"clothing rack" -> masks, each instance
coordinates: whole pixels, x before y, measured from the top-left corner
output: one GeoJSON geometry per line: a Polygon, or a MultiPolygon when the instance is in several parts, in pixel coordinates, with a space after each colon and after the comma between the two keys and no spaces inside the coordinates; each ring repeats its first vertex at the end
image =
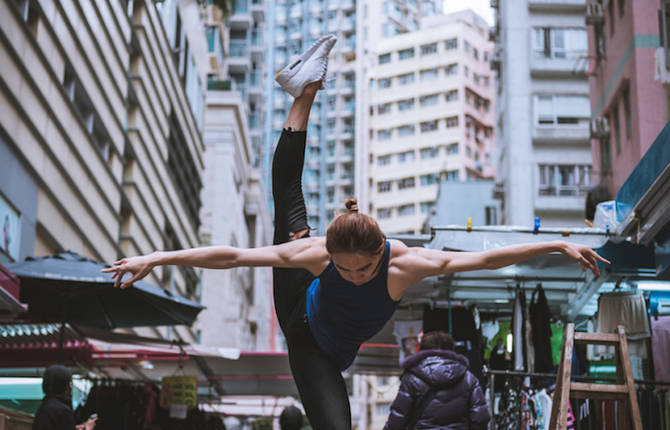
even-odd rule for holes
{"type": "Polygon", "coordinates": [[[144,385],[148,383],[153,384],[157,382],[150,380],[136,380],[117,378],[95,378],[85,377],[85,379],[91,382],[96,386],[111,386],[134,385],[144,385]]]}
{"type": "MultiPolygon", "coordinates": [[[[556,374],[550,373],[526,372],[522,371],[500,370],[487,370],[483,372],[485,376],[516,376],[546,378],[556,379],[556,374]]],[[[573,376],[573,379],[592,382],[600,381],[601,382],[617,382],[615,378],[596,377],[586,376],[573,376]]],[[[634,379],[634,383],[642,385],[661,386],[670,386],[670,381],[659,381],[643,379],[634,379]]]]}

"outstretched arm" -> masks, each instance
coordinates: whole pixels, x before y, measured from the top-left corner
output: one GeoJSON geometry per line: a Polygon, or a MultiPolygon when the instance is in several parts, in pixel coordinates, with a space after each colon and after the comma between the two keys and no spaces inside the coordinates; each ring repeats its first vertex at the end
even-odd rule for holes
{"type": "Polygon", "coordinates": [[[320,243],[321,238],[307,238],[277,245],[257,248],[239,248],[227,246],[218,246],[204,247],[172,251],[159,251],[148,255],[125,258],[113,263],[112,267],[101,270],[106,273],[113,273],[112,279],[116,279],[115,287],[125,288],[149,274],[154,267],[164,265],[176,265],[215,269],[225,269],[244,266],[252,267],[263,266],[294,268],[311,268],[326,256],[325,249],[320,243]],[[128,280],[122,282],[122,278],[125,273],[133,274],[128,280]]]}
{"type": "Polygon", "coordinates": [[[595,275],[600,276],[597,261],[609,264],[610,262],[600,256],[588,246],[574,244],[562,241],[553,241],[553,242],[521,244],[508,246],[480,252],[448,252],[424,248],[407,248],[406,253],[399,258],[398,265],[401,272],[410,273],[418,278],[422,278],[430,276],[446,275],[451,273],[484,269],[492,270],[518,263],[537,256],[555,252],[560,252],[574,259],[581,264],[583,270],[590,269],[595,275]]]}

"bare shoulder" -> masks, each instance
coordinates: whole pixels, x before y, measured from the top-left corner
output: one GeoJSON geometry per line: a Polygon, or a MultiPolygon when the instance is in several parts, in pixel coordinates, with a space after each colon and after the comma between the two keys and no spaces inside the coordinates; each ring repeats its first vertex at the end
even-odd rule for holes
{"type": "Polygon", "coordinates": [[[423,277],[420,270],[416,270],[417,257],[416,257],[415,248],[409,247],[399,240],[389,240],[391,249],[389,262],[388,275],[388,287],[390,296],[395,300],[399,300],[402,296],[407,288],[420,281],[423,277]]]}
{"type": "Polygon", "coordinates": [[[294,248],[296,252],[300,254],[300,259],[303,263],[303,267],[316,275],[320,274],[325,269],[329,262],[330,258],[325,245],[325,237],[309,237],[289,242],[294,248]]]}

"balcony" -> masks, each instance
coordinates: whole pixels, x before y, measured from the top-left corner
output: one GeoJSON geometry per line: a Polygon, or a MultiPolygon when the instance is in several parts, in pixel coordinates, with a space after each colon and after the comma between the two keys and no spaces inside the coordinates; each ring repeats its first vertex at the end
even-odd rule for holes
{"type": "Polygon", "coordinates": [[[590,129],[588,120],[584,120],[583,122],[573,125],[538,126],[533,127],[532,138],[534,143],[551,143],[549,144],[562,143],[577,144],[582,143],[586,145],[590,145],[590,129]]]}
{"type": "Polygon", "coordinates": [[[207,90],[216,91],[230,91],[232,87],[232,85],[231,80],[229,80],[211,79],[207,81],[207,90]]]}
{"type": "Polygon", "coordinates": [[[356,6],[354,1],[352,0],[341,0],[340,7],[343,11],[347,12],[351,11],[355,11],[356,6]]]}
{"type": "MultiPolygon", "coordinates": [[[[584,209],[584,201],[586,193],[585,188],[582,195],[541,195],[537,196],[535,202],[535,210],[539,212],[558,213],[583,213],[584,209]]],[[[571,192],[575,192],[578,190],[570,191],[571,192]]]]}
{"type": "Polygon", "coordinates": [[[341,27],[341,31],[345,33],[349,33],[355,31],[356,27],[356,22],[355,17],[350,17],[342,20],[341,27]]]}
{"type": "Polygon", "coordinates": [[[567,11],[576,12],[581,12],[585,10],[586,6],[586,0],[528,0],[528,6],[529,10],[540,11],[550,11],[563,12],[567,11]]]}
{"type": "Polygon", "coordinates": [[[532,76],[545,77],[558,77],[585,76],[588,65],[588,61],[586,58],[587,53],[572,53],[563,58],[548,57],[532,55],[530,63],[532,76]]]}
{"type": "Polygon", "coordinates": [[[262,0],[252,0],[251,10],[252,12],[253,17],[255,21],[264,21],[265,19],[265,8],[264,1],[262,0]]]}
{"type": "Polygon", "coordinates": [[[228,22],[231,29],[246,29],[250,27],[252,23],[252,17],[249,11],[248,4],[248,0],[237,0],[233,1],[231,14],[228,18],[228,22]]]}
{"type": "Polygon", "coordinates": [[[231,42],[229,46],[229,53],[228,64],[230,72],[245,73],[249,71],[251,67],[251,63],[247,44],[246,42],[231,42]]]}

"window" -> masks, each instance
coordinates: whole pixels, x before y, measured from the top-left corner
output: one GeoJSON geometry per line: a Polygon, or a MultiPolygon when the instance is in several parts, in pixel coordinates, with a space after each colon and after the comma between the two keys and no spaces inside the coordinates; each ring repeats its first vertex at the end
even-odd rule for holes
{"type": "Polygon", "coordinates": [[[581,57],[587,53],[588,47],[587,33],[585,29],[567,28],[554,28],[544,27],[534,29],[533,46],[534,56],[540,58],[563,58],[572,59],[581,57]]]}
{"type": "Polygon", "coordinates": [[[468,41],[464,41],[464,51],[466,52],[470,52],[470,48],[471,48],[469,43],[468,41]]]}
{"type": "Polygon", "coordinates": [[[454,89],[455,90],[451,90],[445,93],[445,98],[447,102],[456,101],[458,100],[458,90],[454,89]]]}
{"type": "Polygon", "coordinates": [[[437,53],[438,47],[437,41],[433,43],[427,44],[421,46],[421,55],[428,55],[437,53]]]}
{"type": "Polygon", "coordinates": [[[420,80],[423,81],[430,81],[434,80],[438,78],[438,68],[431,68],[433,69],[429,69],[420,71],[420,80]]]}
{"type": "Polygon", "coordinates": [[[614,136],[617,156],[621,151],[621,134],[619,116],[619,110],[616,104],[612,110],[611,117],[611,121],[612,127],[611,132],[614,136]]]}
{"type": "Polygon", "coordinates": [[[421,96],[419,100],[420,100],[420,104],[422,107],[433,106],[438,104],[439,100],[439,95],[437,94],[433,94],[429,95],[421,96]]]}
{"type": "Polygon", "coordinates": [[[479,60],[479,52],[477,48],[473,48],[473,57],[477,60],[479,60]]]}
{"type": "Polygon", "coordinates": [[[458,125],[458,117],[456,116],[452,116],[454,117],[450,117],[446,118],[446,122],[447,128],[457,127],[458,125]]]}
{"type": "Polygon", "coordinates": [[[458,181],[459,177],[457,169],[452,171],[448,171],[446,172],[445,181],[458,181]]]}
{"type": "Polygon", "coordinates": [[[377,209],[377,218],[380,219],[387,219],[391,217],[391,209],[389,208],[381,208],[377,209]]]}
{"type": "Polygon", "coordinates": [[[379,64],[385,64],[390,63],[391,59],[391,55],[390,53],[386,53],[386,54],[379,55],[378,60],[379,58],[379,64]]]}
{"type": "Polygon", "coordinates": [[[447,145],[446,149],[447,153],[447,155],[453,155],[458,154],[458,143],[452,143],[448,145],[447,145]]]}
{"type": "Polygon", "coordinates": [[[398,181],[398,189],[403,190],[401,189],[414,188],[415,186],[415,178],[413,177],[407,177],[399,180],[398,181]]]}
{"type": "Polygon", "coordinates": [[[579,124],[580,121],[586,121],[590,116],[590,102],[588,96],[574,95],[541,95],[536,97],[536,124],[539,126],[573,126],[579,124]]]}
{"type": "Polygon", "coordinates": [[[428,186],[437,184],[439,181],[439,174],[437,173],[432,173],[434,174],[421,175],[420,180],[421,186],[428,186]]]}
{"type": "Polygon", "coordinates": [[[497,222],[497,210],[495,206],[486,206],[485,209],[485,225],[495,225],[497,222]]]}
{"type": "Polygon", "coordinates": [[[430,121],[421,122],[420,124],[421,132],[424,133],[428,132],[437,131],[438,129],[438,120],[432,120],[430,121]]]}
{"type": "Polygon", "coordinates": [[[403,60],[413,58],[415,53],[414,48],[409,48],[398,51],[399,60],[403,60]]]}
{"type": "Polygon", "coordinates": [[[390,113],[391,109],[391,103],[386,103],[378,105],[378,112],[380,115],[390,113]]]}
{"type": "Polygon", "coordinates": [[[399,85],[406,85],[410,84],[414,82],[414,75],[413,73],[409,73],[407,74],[399,75],[397,78],[399,85]]]}
{"type": "Polygon", "coordinates": [[[383,156],[379,156],[377,159],[377,165],[380,166],[386,166],[391,164],[392,159],[391,155],[385,155],[383,156]]]}
{"type": "Polygon", "coordinates": [[[390,192],[391,190],[391,186],[392,182],[390,181],[387,181],[383,182],[379,182],[377,185],[378,192],[381,193],[390,192]]]}
{"type": "Polygon", "coordinates": [[[379,129],[377,133],[377,138],[379,141],[383,141],[391,139],[392,135],[392,133],[391,129],[379,129]]]}
{"type": "Polygon", "coordinates": [[[415,161],[415,155],[414,151],[404,151],[406,152],[399,153],[398,156],[398,161],[401,165],[402,164],[415,161]]]}
{"type": "Polygon", "coordinates": [[[468,66],[464,66],[464,75],[465,77],[469,77],[469,68],[468,66]]]}
{"type": "Polygon", "coordinates": [[[411,99],[401,100],[397,102],[399,111],[405,111],[414,109],[414,100],[413,98],[411,99]]]}
{"type": "Polygon", "coordinates": [[[590,185],[591,165],[557,165],[539,164],[539,196],[585,196],[590,185]]]}
{"type": "Polygon", "coordinates": [[[458,65],[457,63],[453,63],[451,64],[450,64],[445,67],[445,71],[447,76],[453,76],[458,74],[458,65]]]}
{"type": "Polygon", "coordinates": [[[404,137],[411,136],[415,134],[415,126],[413,125],[406,125],[404,126],[398,127],[398,134],[400,137],[404,137]]]}
{"type": "Polygon", "coordinates": [[[401,216],[409,216],[414,215],[415,211],[415,205],[413,204],[405,204],[407,205],[403,205],[398,208],[398,215],[401,216]]]}
{"type": "MultiPolygon", "coordinates": [[[[626,139],[629,140],[632,138],[632,121],[630,101],[630,88],[626,87],[623,92],[624,118],[626,129],[626,139]]],[[[620,11],[623,7],[623,4],[620,3],[620,11]]]]}
{"type": "Polygon", "coordinates": [[[430,159],[438,157],[439,153],[439,148],[437,147],[429,147],[427,148],[422,148],[420,151],[420,155],[422,160],[426,159],[430,159]]]}
{"type": "Polygon", "coordinates": [[[395,24],[388,22],[387,22],[382,25],[382,35],[385,37],[391,37],[396,35],[400,33],[395,24]]]}
{"type": "Polygon", "coordinates": [[[383,89],[390,88],[391,86],[391,79],[389,78],[382,78],[384,79],[380,79],[377,81],[379,89],[383,89]]]}
{"type": "Polygon", "coordinates": [[[426,201],[428,202],[422,202],[420,203],[421,211],[422,214],[430,214],[434,211],[435,203],[430,201],[426,201]]]}
{"type": "Polygon", "coordinates": [[[446,40],[445,43],[445,49],[448,50],[452,50],[457,49],[458,45],[458,43],[457,38],[451,38],[453,39],[446,40]]]}

